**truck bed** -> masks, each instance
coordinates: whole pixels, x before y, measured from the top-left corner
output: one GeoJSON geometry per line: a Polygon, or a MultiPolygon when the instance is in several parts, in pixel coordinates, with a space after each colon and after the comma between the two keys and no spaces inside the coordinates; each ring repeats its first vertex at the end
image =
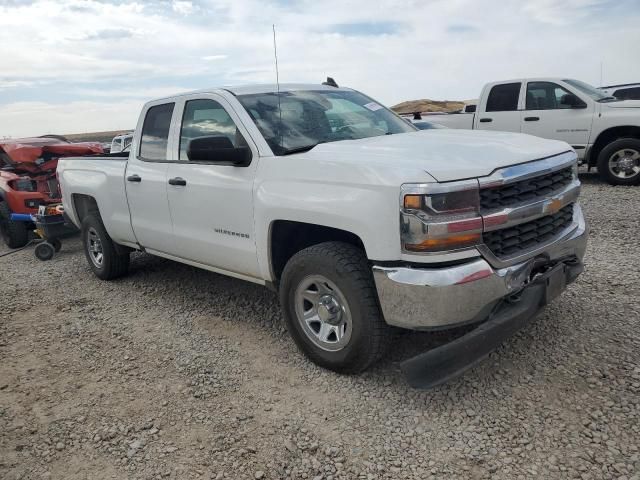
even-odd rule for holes
{"type": "Polygon", "coordinates": [[[125,176],[128,154],[115,153],[96,156],[72,157],[61,159],[58,165],[58,175],[61,185],[65,186],[62,192],[63,204],[73,206],[65,211],[76,226],[81,227],[81,222],[77,209],[79,198],[84,195],[95,199],[100,208],[100,214],[109,234],[115,242],[127,245],[135,245],[136,241],[131,225],[129,211],[126,196],[125,176]]]}
{"type": "Polygon", "coordinates": [[[473,129],[474,113],[452,113],[446,114],[431,115],[427,114],[422,116],[424,120],[431,121],[453,129],[473,129]]]}

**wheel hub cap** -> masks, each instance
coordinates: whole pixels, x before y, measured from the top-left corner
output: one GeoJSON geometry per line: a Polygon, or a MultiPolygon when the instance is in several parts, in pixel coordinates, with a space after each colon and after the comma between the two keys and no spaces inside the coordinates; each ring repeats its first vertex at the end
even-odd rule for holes
{"type": "Polygon", "coordinates": [[[634,164],[633,158],[629,157],[623,157],[619,162],[619,166],[621,170],[627,171],[627,172],[631,170],[634,164]]]}
{"type": "Polygon", "coordinates": [[[334,296],[330,295],[325,295],[320,298],[318,308],[318,314],[321,320],[332,325],[339,325],[341,319],[341,315],[342,311],[341,306],[339,302],[334,296]]]}

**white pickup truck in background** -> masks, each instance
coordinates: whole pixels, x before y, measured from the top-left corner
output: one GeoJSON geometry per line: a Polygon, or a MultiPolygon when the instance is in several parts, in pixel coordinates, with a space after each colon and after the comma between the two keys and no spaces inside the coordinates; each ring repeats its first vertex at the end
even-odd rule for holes
{"type": "Polygon", "coordinates": [[[456,113],[435,116],[423,115],[423,119],[433,121],[450,128],[519,132],[550,139],[562,140],[570,144],[576,151],[580,160],[591,168],[597,166],[600,176],[609,183],[619,185],[640,185],[640,100],[620,100],[598,89],[578,80],[554,78],[530,78],[489,83],[482,90],[475,113],[456,113]]]}
{"type": "Polygon", "coordinates": [[[382,355],[392,329],[435,330],[470,324],[480,325],[455,341],[403,362],[402,366],[412,385],[428,387],[456,376],[490,352],[555,297],[581,273],[588,232],[578,199],[580,189],[576,155],[566,143],[512,133],[464,132],[447,129],[420,131],[369,97],[351,89],[317,85],[271,85],[204,90],[148,102],[142,110],[128,156],[83,157],[59,160],[58,171],[66,214],[81,230],[88,265],[98,277],[109,280],[126,274],[131,250],[138,250],[271,287],[279,293],[288,330],[302,351],[318,365],[343,373],[362,372],[382,355]]]}

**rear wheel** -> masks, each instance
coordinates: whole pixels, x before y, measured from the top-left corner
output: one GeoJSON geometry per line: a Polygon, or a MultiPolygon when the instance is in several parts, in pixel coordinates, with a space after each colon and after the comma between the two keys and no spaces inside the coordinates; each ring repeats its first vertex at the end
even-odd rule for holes
{"type": "Polygon", "coordinates": [[[598,173],[604,180],[613,185],[636,185],[640,183],[640,140],[632,138],[625,138],[616,140],[605,147],[600,153],[598,157],[598,173]]]}
{"type": "Polygon", "coordinates": [[[22,222],[16,222],[11,220],[11,211],[7,203],[3,201],[4,202],[0,202],[0,235],[6,245],[10,248],[19,248],[25,246],[28,242],[28,231],[26,223],[22,222]]]}
{"type": "Polygon", "coordinates": [[[370,267],[363,252],[352,245],[340,242],[325,242],[300,251],[289,260],[283,272],[280,287],[280,297],[288,329],[299,348],[317,365],[342,373],[357,373],[363,371],[380,358],[384,351],[390,331],[382,316],[370,267]]]}
{"type": "Polygon", "coordinates": [[[104,280],[109,280],[117,278],[126,274],[129,266],[129,253],[118,253],[115,244],[107,232],[98,214],[93,213],[86,216],[82,223],[82,234],[84,250],[89,265],[95,275],[104,280]]]}

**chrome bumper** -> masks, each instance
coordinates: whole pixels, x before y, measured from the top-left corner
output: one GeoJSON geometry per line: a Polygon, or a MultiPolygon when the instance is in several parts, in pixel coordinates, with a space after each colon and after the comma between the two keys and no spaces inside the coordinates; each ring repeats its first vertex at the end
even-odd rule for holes
{"type": "Polygon", "coordinates": [[[440,329],[472,323],[486,319],[500,300],[519,292],[530,280],[532,269],[541,262],[551,264],[574,258],[581,262],[586,249],[588,229],[580,207],[576,204],[574,218],[577,225],[570,233],[552,243],[533,257],[511,266],[495,269],[484,259],[480,258],[464,264],[446,268],[417,268],[373,266],[373,273],[380,302],[385,319],[388,324],[408,329],[421,330],[440,329]]]}

